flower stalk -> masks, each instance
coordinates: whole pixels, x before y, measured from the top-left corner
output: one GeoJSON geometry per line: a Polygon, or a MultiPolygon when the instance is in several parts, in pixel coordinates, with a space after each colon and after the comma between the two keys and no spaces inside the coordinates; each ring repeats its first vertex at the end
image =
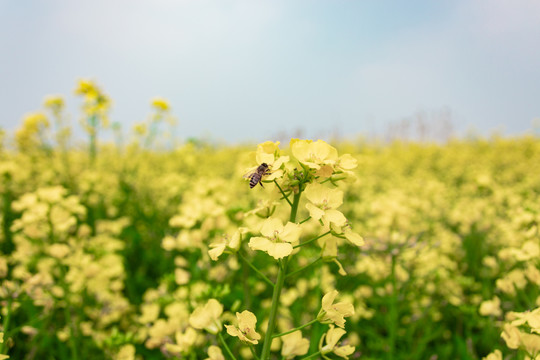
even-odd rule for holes
{"type": "Polygon", "coordinates": [[[218,332],[217,334],[219,339],[226,351],[232,360],[237,360],[235,356],[234,356],[232,352],[225,341],[221,333],[222,332],[218,332]]]}
{"type": "Polygon", "coordinates": [[[273,287],[276,285],[265,275],[252,264],[244,255],[239,252],[238,253],[239,255],[246,264],[252,269],[268,284],[273,287]]]}
{"type": "MultiPolygon", "coordinates": [[[[288,260],[288,256],[282,260],[279,270],[273,293],[268,325],[268,327],[265,335],[263,347],[260,358],[262,360],[269,360],[270,356],[270,350],[274,331],[276,323],[276,320],[281,292],[286,275],[288,260]]],[[[295,223],[301,195],[301,189],[298,192],[294,194],[289,221],[295,223]]]]}
{"type": "Polygon", "coordinates": [[[298,330],[300,330],[309,326],[317,322],[318,321],[317,319],[313,319],[313,320],[305,324],[298,327],[285,332],[279,334],[273,335],[273,338],[281,337],[294,332],[298,330]]]}

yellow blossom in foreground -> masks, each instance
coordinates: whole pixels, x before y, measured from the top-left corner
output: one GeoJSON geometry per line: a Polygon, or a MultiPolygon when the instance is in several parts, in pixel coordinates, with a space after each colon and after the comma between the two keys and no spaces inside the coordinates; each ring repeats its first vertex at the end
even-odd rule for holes
{"type": "Polygon", "coordinates": [[[345,317],[353,316],[354,312],[354,307],[351,303],[345,302],[333,303],[338,294],[338,291],[334,290],[323,296],[322,302],[322,306],[317,317],[318,321],[322,323],[333,323],[342,328],[344,327],[345,323],[345,317]]]}
{"type": "Polygon", "coordinates": [[[300,330],[298,330],[290,334],[284,335],[282,338],[283,344],[281,354],[286,359],[291,359],[295,357],[307,354],[309,347],[309,340],[305,338],[302,338],[302,334],[300,330]]]}
{"type": "Polygon", "coordinates": [[[258,340],[261,340],[261,335],[256,332],[255,328],[257,320],[255,315],[249,311],[246,310],[241,313],[236,312],[236,316],[238,321],[238,326],[226,325],[225,326],[229,335],[238,337],[241,341],[247,342],[253,344],[258,344],[258,340]]]}
{"type": "Polygon", "coordinates": [[[289,161],[289,156],[281,156],[279,152],[279,141],[275,142],[268,141],[258,145],[257,150],[255,156],[256,163],[257,165],[248,169],[246,169],[246,173],[249,174],[256,170],[258,166],[264,163],[268,165],[270,171],[268,175],[265,175],[264,180],[269,181],[279,178],[283,176],[283,170],[280,168],[289,161]]]}
{"type": "Polygon", "coordinates": [[[220,348],[214,345],[211,345],[208,349],[208,358],[204,359],[207,360],[225,360],[225,358],[220,348]]]}
{"type": "Polygon", "coordinates": [[[151,101],[151,105],[158,110],[162,111],[166,111],[170,109],[170,107],[169,103],[165,98],[159,97],[153,97],[151,101]]]}
{"type": "Polygon", "coordinates": [[[340,227],[345,225],[347,221],[345,217],[340,211],[336,210],[343,202],[343,192],[338,189],[331,189],[317,183],[315,183],[307,186],[304,192],[306,198],[310,201],[306,206],[312,218],[316,220],[322,220],[324,224],[333,224],[340,227]]]}
{"type": "Polygon", "coordinates": [[[514,326],[518,326],[522,325],[526,323],[535,331],[540,330],[540,308],[537,308],[531,311],[527,311],[520,313],[515,312],[511,312],[506,316],[513,321],[510,323],[514,326]]]}
{"type": "Polygon", "coordinates": [[[223,311],[223,306],[215,299],[210,299],[204,306],[200,306],[195,309],[191,315],[189,319],[189,323],[193,328],[201,330],[203,329],[213,334],[217,334],[221,329],[222,325],[220,319],[219,319],[223,311]]]}
{"type": "Polygon", "coordinates": [[[253,237],[250,239],[249,246],[252,250],[260,250],[265,252],[276,259],[281,259],[291,254],[293,250],[292,243],[298,242],[301,233],[301,229],[300,225],[289,222],[284,226],[280,219],[274,218],[269,218],[262,224],[261,233],[265,237],[253,237]]]}
{"type": "Polygon", "coordinates": [[[211,259],[215,261],[221,256],[226,249],[228,249],[233,252],[238,251],[241,243],[242,235],[248,232],[247,228],[242,227],[235,231],[230,240],[226,235],[222,241],[210,243],[209,247],[211,248],[208,252],[211,259]]]}
{"type": "Polygon", "coordinates": [[[290,144],[291,150],[294,156],[298,161],[307,166],[314,169],[319,169],[325,165],[334,165],[338,158],[338,153],[336,149],[322,140],[313,141],[309,140],[291,139],[290,144]]]}
{"type": "Polygon", "coordinates": [[[332,325],[330,325],[330,329],[326,332],[321,339],[319,347],[322,355],[325,359],[329,359],[325,355],[333,352],[334,354],[343,358],[348,359],[348,356],[352,354],[355,350],[354,346],[349,345],[341,346],[336,345],[340,339],[346,332],[346,331],[340,328],[336,328],[332,325]],[[322,343],[326,338],[326,345],[322,347],[322,343]]]}
{"type": "Polygon", "coordinates": [[[520,348],[524,349],[530,353],[540,352],[540,335],[532,334],[520,331],[518,328],[510,324],[505,324],[503,332],[501,336],[505,341],[507,346],[511,349],[516,349],[520,348]]]}

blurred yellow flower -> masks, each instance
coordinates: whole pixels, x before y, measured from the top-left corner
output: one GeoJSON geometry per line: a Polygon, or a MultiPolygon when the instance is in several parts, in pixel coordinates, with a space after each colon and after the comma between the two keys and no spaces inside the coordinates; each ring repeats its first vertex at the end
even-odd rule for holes
{"type": "Polygon", "coordinates": [[[180,353],[188,351],[195,343],[198,335],[196,330],[190,327],[189,327],[183,332],[177,331],[175,334],[175,343],[173,344],[168,343],[164,345],[168,351],[174,353],[180,353]]]}
{"type": "Polygon", "coordinates": [[[225,360],[225,358],[220,348],[214,345],[210,345],[208,349],[208,358],[204,359],[207,360],[225,360]]]}
{"type": "Polygon", "coordinates": [[[341,346],[336,345],[340,339],[346,332],[346,331],[340,328],[336,328],[331,324],[329,330],[325,333],[321,339],[319,347],[321,353],[325,359],[329,359],[325,355],[333,352],[334,354],[348,360],[348,356],[352,354],[355,350],[354,346],[349,345],[341,346]],[[326,345],[322,346],[323,340],[326,340],[326,345]]]}
{"type": "Polygon", "coordinates": [[[357,161],[352,155],[348,154],[344,154],[338,158],[335,164],[335,168],[341,170],[345,171],[349,171],[355,169],[357,166],[357,161]]]}
{"type": "Polygon", "coordinates": [[[338,189],[331,189],[317,183],[313,183],[308,185],[305,190],[304,193],[306,197],[310,202],[306,205],[311,217],[316,220],[321,220],[325,225],[334,224],[337,226],[344,226],[347,221],[346,217],[339,211],[335,209],[343,203],[343,192],[338,189]]]}
{"type": "Polygon", "coordinates": [[[44,105],[45,107],[50,109],[54,112],[60,111],[64,106],[64,100],[62,96],[58,95],[50,95],[45,97],[44,101],[44,105]]]}
{"type": "Polygon", "coordinates": [[[257,320],[255,315],[249,311],[246,310],[241,313],[236,312],[236,316],[238,321],[238,326],[226,325],[225,326],[229,335],[238,337],[242,341],[247,342],[253,344],[258,344],[258,340],[261,340],[261,335],[257,333],[255,329],[257,320]]]}
{"type": "Polygon", "coordinates": [[[151,101],[151,106],[160,111],[168,111],[170,108],[169,102],[165,98],[159,97],[153,97],[151,101]]]}
{"type": "Polygon", "coordinates": [[[125,344],[127,345],[122,346],[119,351],[114,358],[114,360],[134,360],[135,358],[136,349],[135,349],[134,345],[130,344],[125,344]]]}
{"type": "Polygon", "coordinates": [[[317,317],[317,320],[322,323],[333,323],[342,328],[344,328],[345,322],[344,318],[354,315],[354,307],[350,302],[345,302],[333,303],[338,294],[338,291],[334,290],[323,296],[321,309],[317,317]]]}
{"type": "Polygon", "coordinates": [[[496,350],[486,356],[481,360],[503,360],[503,358],[502,354],[500,350],[496,350]]]}
{"type": "Polygon", "coordinates": [[[286,359],[291,359],[297,356],[305,355],[308,352],[310,343],[308,339],[302,338],[302,334],[300,330],[291,333],[283,336],[282,337],[283,344],[281,354],[286,359]]]}
{"type": "Polygon", "coordinates": [[[540,308],[536,308],[536,309],[519,313],[517,312],[511,312],[507,314],[507,319],[512,320],[511,324],[514,326],[520,326],[524,324],[528,324],[533,330],[540,332],[540,308]]]}
{"type": "Polygon", "coordinates": [[[86,79],[80,79],[77,81],[77,85],[74,91],[76,95],[80,95],[95,94],[99,92],[96,85],[95,84],[92,80],[86,79]]]}
{"type": "Polygon", "coordinates": [[[253,237],[250,239],[249,246],[252,250],[259,250],[265,252],[276,259],[281,259],[291,254],[293,250],[292,243],[298,242],[301,233],[301,229],[300,225],[289,222],[284,226],[281,220],[274,218],[269,218],[264,221],[261,229],[261,233],[265,237],[253,237]]]}
{"type": "Polygon", "coordinates": [[[499,298],[496,296],[491,300],[487,300],[481,303],[479,310],[479,313],[483,316],[495,316],[497,317],[502,315],[502,312],[500,306],[501,303],[499,298]]]}
{"type": "Polygon", "coordinates": [[[181,268],[176,268],[175,271],[175,282],[179,285],[184,285],[188,283],[189,283],[191,277],[191,273],[181,268]]]}
{"type": "Polygon", "coordinates": [[[223,306],[215,299],[210,299],[204,306],[200,306],[195,309],[191,315],[189,319],[189,323],[193,328],[201,330],[203,329],[213,334],[217,334],[221,330],[222,324],[220,320],[220,317],[223,311],[223,306]]]}
{"type": "Polygon", "coordinates": [[[148,127],[146,123],[137,123],[139,124],[135,124],[133,128],[135,133],[140,136],[142,136],[146,135],[148,131],[148,127]]]}

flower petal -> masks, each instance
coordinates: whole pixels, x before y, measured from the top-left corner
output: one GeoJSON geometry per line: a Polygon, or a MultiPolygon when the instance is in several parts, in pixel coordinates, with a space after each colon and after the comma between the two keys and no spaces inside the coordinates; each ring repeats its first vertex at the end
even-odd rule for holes
{"type": "Polygon", "coordinates": [[[292,244],[288,243],[270,243],[272,244],[269,248],[267,252],[268,254],[276,259],[280,259],[285,257],[291,254],[293,250],[292,244]]]}
{"type": "Polygon", "coordinates": [[[279,233],[283,231],[283,224],[281,220],[277,218],[269,218],[264,221],[264,222],[261,229],[261,234],[269,238],[273,238],[276,234],[277,231],[279,233]]]}
{"type": "Polygon", "coordinates": [[[325,211],[317,207],[313,204],[312,203],[308,203],[307,205],[306,203],[306,208],[307,208],[309,212],[311,217],[316,220],[318,220],[322,218],[322,217],[325,213],[325,211]]]}
{"type": "Polygon", "coordinates": [[[279,235],[280,240],[285,241],[291,243],[297,242],[299,239],[302,229],[300,225],[294,223],[288,222],[283,229],[283,230],[279,235]]]}

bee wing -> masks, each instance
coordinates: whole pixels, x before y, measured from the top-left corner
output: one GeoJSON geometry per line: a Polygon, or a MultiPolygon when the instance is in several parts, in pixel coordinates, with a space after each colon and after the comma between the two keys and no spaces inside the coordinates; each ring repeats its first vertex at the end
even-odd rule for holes
{"type": "Polygon", "coordinates": [[[249,168],[249,169],[243,176],[243,178],[249,179],[250,178],[256,173],[257,167],[251,167],[253,168],[249,168]]]}

